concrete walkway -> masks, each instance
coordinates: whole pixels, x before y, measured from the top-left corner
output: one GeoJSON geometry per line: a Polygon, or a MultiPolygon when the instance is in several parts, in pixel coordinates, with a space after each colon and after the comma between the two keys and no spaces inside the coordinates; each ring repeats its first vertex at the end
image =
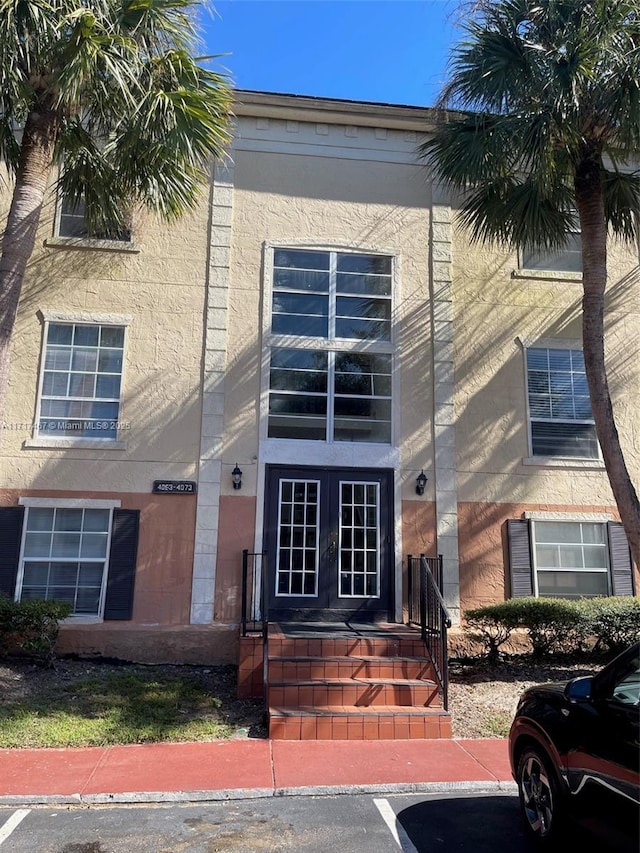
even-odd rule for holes
{"type": "Polygon", "coordinates": [[[368,792],[433,792],[459,789],[496,790],[516,790],[510,772],[506,739],[457,740],[323,741],[242,740],[198,743],[136,745],[101,748],[0,750],[0,805],[159,802],[234,799],[297,794],[326,794],[368,792]]]}

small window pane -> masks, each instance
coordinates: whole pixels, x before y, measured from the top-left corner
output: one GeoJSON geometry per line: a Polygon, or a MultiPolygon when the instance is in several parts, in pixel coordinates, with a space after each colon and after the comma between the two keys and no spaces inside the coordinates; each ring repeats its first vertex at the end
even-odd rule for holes
{"type": "Polygon", "coordinates": [[[48,370],[65,371],[69,369],[71,364],[71,358],[72,352],[70,348],[62,347],[58,347],[54,348],[48,349],[45,358],[45,369],[48,370]]]}
{"type": "Polygon", "coordinates": [[[45,533],[27,532],[25,539],[24,554],[25,557],[50,557],[51,541],[52,537],[50,533],[45,533]]]}
{"type": "Polygon", "coordinates": [[[27,531],[52,531],[54,522],[54,509],[50,508],[34,508],[29,509],[27,516],[27,531]]]}
{"type": "Polygon", "coordinates": [[[354,253],[339,253],[337,257],[337,268],[339,272],[351,272],[367,274],[391,275],[391,260],[390,256],[368,255],[354,253]]]}
{"type": "Polygon", "coordinates": [[[325,317],[310,317],[294,315],[286,315],[274,314],[272,318],[272,333],[277,334],[291,336],[299,336],[321,338],[326,338],[328,335],[328,319],[325,317]]]}
{"type": "Polygon", "coordinates": [[[122,351],[117,349],[100,349],[97,364],[97,368],[100,372],[109,373],[115,373],[120,374],[122,370],[122,351]]]}
{"type": "Polygon", "coordinates": [[[309,251],[288,249],[277,249],[274,253],[274,266],[279,267],[294,267],[303,269],[324,270],[329,270],[330,256],[328,252],[309,251]]]}
{"type": "Polygon", "coordinates": [[[96,382],[95,396],[99,398],[103,398],[118,399],[120,394],[120,376],[114,375],[110,375],[106,376],[98,376],[96,382]]]}
{"type": "Polygon", "coordinates": [[[79,324],[74,327],[74,347],[97,347],[99,342],[99,326],[79,324]]]}
{"type": "Polygon", "coordinates": [[[100,345],[103,347],[108,347],[123,348],[124,344],[124,328],[115,326],[102,326],[100,336],[100,345]]]}
{"type": "Polygon", "coordinates": [[[106,556],[107,534],[91,533],[85,533],[82,537],[80,556],[88,558],[102,558],[106,556]]]}
{"type": "Polygon", "coordinates": [[[80,549],[80,534],[72,533],[62,532],[53,534],[52,556],[59,557],[77,557],[80,549]]]}
{"type": "Polygon", "coordinates": [[[274,296],[286,290],[312,292],[318,294],[326,294],[329,290],[329,274],[324,272],[320,272],[309,270],[285,269],[276,269],[274,272],[274,296]]]}
{"type": "Polygon", "coordinates": [[[57,509],[55,517],[55,531],[67,531],[78,532],[82,529],[83,513],[83,509],[57,509]]]}

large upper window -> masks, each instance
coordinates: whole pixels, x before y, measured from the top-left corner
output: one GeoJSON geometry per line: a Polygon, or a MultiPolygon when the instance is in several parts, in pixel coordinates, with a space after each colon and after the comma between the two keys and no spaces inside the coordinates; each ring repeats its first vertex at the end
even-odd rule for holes
{"type": "Polygon", "coordinates": [[[583,354],[580,349],[562,349],[535,347],[526,350],[527,377],[531,446],[533,456],[551,456],[589,458],[599,458],[599,449],[590,404],[583,354]]]}
{"type": "Polygon", "coordinates": [[[590,522],[576,522],[534,521],[533,525],[534,563],[537,595],[567,598],[606,596],[610,594],[608,546],[606,524],[590,522]]]}
{"type": "Polygon", "coordinates": [[[274,253],[268,436],[274,438],[391,443],[391,319],[392,265],[390,257],[381,255],[277,248],[274,253]]]}
{"type": "Polygon", "coordinates": [[[116,440],[118,427],[123,360],[124,326],[55,322],[46,325],[46,337],[38,415],[38,435],[59,438],[84,438],[116,440]]]}
{"type": "Polygon", "coordinates": [[[19,599],[59,600],[71,603],[73,615],[100,615],[104,590],[104,582],[112,509],[30,507],[27,511],[21,564],[18,585],[19,599]]]}

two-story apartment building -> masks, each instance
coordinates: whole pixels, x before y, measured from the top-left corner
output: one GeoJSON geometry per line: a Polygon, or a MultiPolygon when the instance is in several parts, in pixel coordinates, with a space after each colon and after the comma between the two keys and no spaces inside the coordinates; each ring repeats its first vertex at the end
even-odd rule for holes
{"type": "MultiPolygon", "coordinates": [[[[448,196],[415,154],[432,118],[428,109],[239,91],[235,139],[227,163],[215,165],[198,212],[170,228],[141,215],[134,220],[131,240],[92,241],[82,237],[82,221],[52,194],[41,228],[41,246],[30,265],[15,336],[9,404],[0,450],[0,589],[16,597],[68,597],[76,609],[60,635],[63,650],[148,660],[233,661],[240,615],[242,550],[260,553],[272,617],[402,621],[407,605],[406,555],[442,553],[445,601],[456,618],[467,608],[522,594],[571,596],[633,594],[634,574],[593,429],[580,342],[581,276],[575,245],[555,257],[513,254],[472,244],[456,220],[456,199],[448,196]]],[[[613,243],[609,255],[607,349],[615,411],[631,475],[638,480],[637,401],[640,397],[638,251],[613,243]]]]}

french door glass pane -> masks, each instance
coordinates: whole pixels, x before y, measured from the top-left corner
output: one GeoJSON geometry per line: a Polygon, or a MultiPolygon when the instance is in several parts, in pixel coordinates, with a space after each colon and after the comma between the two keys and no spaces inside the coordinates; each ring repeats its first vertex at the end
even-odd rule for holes
{"type": "Polygon", "coordinates": [[[380,592],[379,567],[380,528],[379,521],[379,485],[375,483],[349,482],[342,481],[340,485],[340,506],[339,593],[340,597],[379,597],[380,592]]]}
{"type": "Polygon", "coordinates": [[[320,490],[318,481],[304,480],[280,480],[279,499],[276,586],[276,596],[317,596],[318,559],[319,545],[319,502],[320,490]]]}

